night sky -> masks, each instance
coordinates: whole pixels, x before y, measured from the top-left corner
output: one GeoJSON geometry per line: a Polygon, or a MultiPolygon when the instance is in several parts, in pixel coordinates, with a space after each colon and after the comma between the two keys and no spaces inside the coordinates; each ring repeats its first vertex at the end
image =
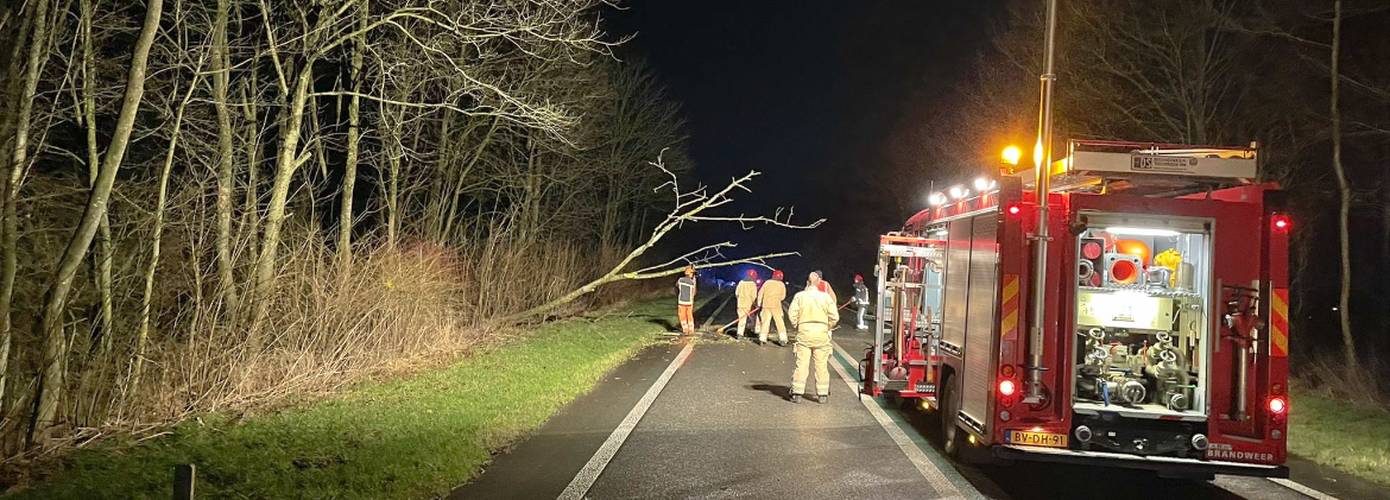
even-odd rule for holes
{"type": "Polygon", "coordinates": [[[737,227],[720,226],[721,234],[701,233],[696,238],[740,241],[736,254],[790,249],[801,251],[806,257],[778,262],[795,284],[812,268],[823,268],[838,288],[846,287],[853,273],[870,274],[877,234],[894,229],[924,205],[929,182],[958,167],[934,164],[922,145],[932,137],[924,127],[934,110],[952,105],[943,95],[966,75],[1000,13],[994,2],[724,2],[663,0],[639,2],[609,16],[607,29],[613,34],[636,33],[636,37],[619,51],[623,59],[643,59],[684,106],[697,179],[716,185],[754,169],[764,172],[737,210],[769,212],[776,206],[795,206],[799,220],[830,219],[813,233],[763,229],[736,235],[737,227]]]}

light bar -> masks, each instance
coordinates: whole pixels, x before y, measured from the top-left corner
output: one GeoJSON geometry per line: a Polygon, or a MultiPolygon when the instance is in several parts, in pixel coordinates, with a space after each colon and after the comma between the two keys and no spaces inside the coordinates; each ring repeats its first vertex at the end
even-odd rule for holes
{"type": "Polygon", "coordinates": [[[984,177],[979,177],[974,180],[974,186],[977,192],[982,192],[986,191],[990,188],[991,182],[990,180],[984,177]]]}
{"type": "Polygon", "coordinates": [[[1128,227],[1106,227],[1105,231],[1112,234],[1122,235],[1172,237],[1179,236],[1181,233],[1172,230],[1152,228],[1128,227]]]}

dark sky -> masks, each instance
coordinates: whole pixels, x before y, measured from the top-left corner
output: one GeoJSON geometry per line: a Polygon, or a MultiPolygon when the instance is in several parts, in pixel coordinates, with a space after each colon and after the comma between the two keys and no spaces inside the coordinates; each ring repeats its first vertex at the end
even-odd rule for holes
{"type": "Polygon", "coordinates": [[[765,230],[736,234],[701,234],[706,238],[728,237],[741,243],[738,253],[790,249],[802,251],[806,258],[779,262],[797,283],[812,266],[825,269],[838,288],[846,288],[852,273],[870,273],[877,234],[897,227],[922,205],[935,165],[920,151],[931,134],[921,129],[934,111],[952,105],[944,95],[967,74],[999,13],[995,1],[842,1],[838,2],[649,0],[635,2],[622,12],[610,14],[608,29],[613,34],[636,33],[636,38],[620,50],[625,59],[643,58],[681,103],[688,119],[696,178],[718,185],[753,168],[764,173],[739,209],[751,212],[792,204],[806,220],[823,217],[830,220],[814,233],[765,230]]]}

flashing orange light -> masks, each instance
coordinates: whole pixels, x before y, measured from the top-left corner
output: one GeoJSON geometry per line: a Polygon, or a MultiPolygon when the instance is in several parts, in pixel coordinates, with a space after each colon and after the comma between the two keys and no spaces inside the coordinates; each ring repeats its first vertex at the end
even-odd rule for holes
{"type": "Polygon", "coordinates": [[[1002,150],[1001,154],[1001,158],[1004,163],[1013,166],[1017,166],[1021,160],[1022,152],[1018,146],[1014,145],[1009,145],[1002,150]]]}

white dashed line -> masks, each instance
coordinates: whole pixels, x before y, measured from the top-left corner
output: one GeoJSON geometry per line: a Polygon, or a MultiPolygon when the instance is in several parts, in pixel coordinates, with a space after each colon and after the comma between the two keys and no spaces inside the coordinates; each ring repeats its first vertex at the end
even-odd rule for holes
{"type": "Polygon", "coordinates": [[[580,471],[575,476],[558,498],[568,500],[577,500],[583,498],[659,395],[678,368],[682,366],[693,350],[694,342],[687,342],[679,353],[605,441],[580,471]]]}

